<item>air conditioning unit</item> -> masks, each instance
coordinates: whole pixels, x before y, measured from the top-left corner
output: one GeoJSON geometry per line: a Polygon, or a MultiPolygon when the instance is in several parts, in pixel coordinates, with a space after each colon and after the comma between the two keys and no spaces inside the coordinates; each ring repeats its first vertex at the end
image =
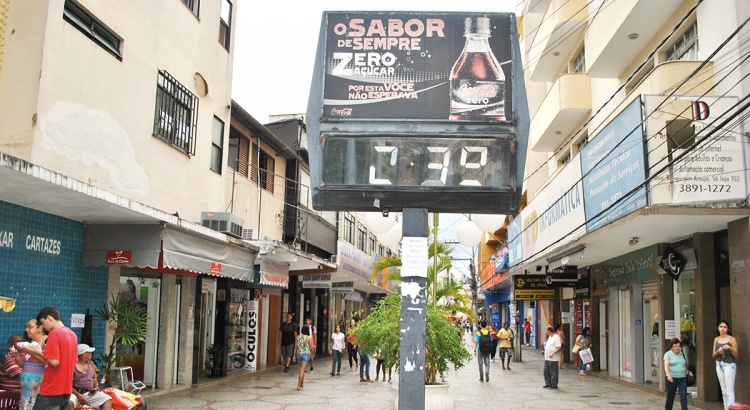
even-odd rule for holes
{"type": "Polygon", "coordinates": [[[258,239],[254,236],[256,236],[256,231],[252,228],[246,228],[242,229],[242,239],[247,240],[251,240],[258,239]]]}
{"type": "Polygon", "coordinates": [[[242,238],[244,221],[234,214],[223,212],[201,212],[201,223],[203,226],[237,238],[242,238]]]}
{"type": "Polygon", "coordinates": [[[330,258],[330,262],[334,263],[338,263],[338,255],[332,255],[330,258]]]}

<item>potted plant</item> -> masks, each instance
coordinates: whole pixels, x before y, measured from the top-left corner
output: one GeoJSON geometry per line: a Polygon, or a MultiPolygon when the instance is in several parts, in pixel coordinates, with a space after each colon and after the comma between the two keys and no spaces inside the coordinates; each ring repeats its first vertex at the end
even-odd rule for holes
{"type": "MultiPolygon", "coordinates": [[[[95,311],[94,315],[97,319],[105,322],[107,329],[111,332],[112,338],[109,347],[101,355],[102,364],[101,375],[110,376],[110,370],[117,365],[117,344],[128,347],[144,341],[148,335],[148,317],[146,309],[141,305],[125,299],[118,294],[113,293],[107,301],[99,308],[95,311]]],[[[106,384],[106,378],[103,378],[102,384],[106,384]]]]}
{"type": "MultiPolygon", "coordinates": [[[[459,283],[451,279],[439,280],[438,274],[452,268],[449,255],[453,249],[440,241],[433,241],[430,245],[428,256],[432,259],[427,273],[426,350],[425,360],[428,367],[425,376],[427,402],[432,386],[439,387],[447,392],[447,385],[439,382],[437,375],[443,375],[450,365],[456,370],[464,366],[473,357],[464,344],[460,328],[454,326],[450,318],[460,311],[471,319],[473,315],[470,303],[470,297],[459,283]]],[[[395,293],[382,299],[371,310],[370,314],[360,321],[353,331],[364,353],[369,354],[376,352],[389,364],[397,364],[400,346],[400,326],[401,294],[395,293]]],[[[400,273],[401,259],[394,257],[380,259],[375,265],[371,280],[382,276],[382,284],[392,281],[400,281],[400,273]]],[[[438,399],[439,407],[425,407],[432,408],[450,408],[453,399],[448,395],[448,399],[438,399]]]]}
{"type": "Polygon", "coordinates": [[[206,353],[206,360],[205,364],[206,370],[210,377],[215,378],[221,376],[224,359],[224,350],[222,346],[218,344],[214,343],[207,348],[206,353]]]}

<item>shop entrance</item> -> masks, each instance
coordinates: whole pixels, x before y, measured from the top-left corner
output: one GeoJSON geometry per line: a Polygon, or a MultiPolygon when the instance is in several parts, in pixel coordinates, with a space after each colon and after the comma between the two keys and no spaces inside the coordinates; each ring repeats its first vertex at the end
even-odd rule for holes
{"type": "Polygon", "coordinates": [[[148,335],[145,341],[139,342],[131,346],[124,346],[118,343],[117,350],[118,366],[130,366],[133,370],[133,376],[135,380],[142,380],[146,386],[155,387],[155,381],[157,358],[158,332],[161,280],[157,278],[148,278],[140,276],[125,275],[120,276],[120,297],[130,303],[139,305],[146,309],[148,317],[148,335]]]}
{"type": "Polygon", "coordinates": [[[644,323],[650,323],[650,326],[644,328],[643,336],[644,356],[643,368],[645,373],[644,378],[645,383],[649,383],[660,384],[663,364],[661,353],[661,334],[662,330],[659,327],[659,280],[642,282],[643,300],[643,313],[644,323]]]}
{"type": "Polygon", "coordinates": [[[215,298],[216,292],[216,279],[210,279],[202,278],[201,291],[200,319],[199,356],[199,367],[205,371],[204,365],[206,362],[206,351],[209,346],[214,343],[215,323],[215,314],[216,302],[215,298]]]}
{"type": "Polygon", "coordinates": [[[599,322],[598,326],[599,338],[599,359],[598,357],[600,371],[605,372],[608,368],[608,354],[609,344],[608,331],[609,327],[608,318],[608,304],[606,299],[604,300],[600,300],[599,305],[599,322]]]}

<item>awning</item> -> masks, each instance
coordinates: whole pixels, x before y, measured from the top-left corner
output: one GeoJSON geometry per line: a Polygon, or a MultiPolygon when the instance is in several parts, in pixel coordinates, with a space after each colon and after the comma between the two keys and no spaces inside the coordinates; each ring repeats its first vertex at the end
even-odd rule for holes
{"type": "Polygon", "coordinates": [[[260,258],[260,265],[258,285],[264,286],[275,287],[288,288],[289,280],[289,264],[285,262],[281,262],[271,259],[265,255],[260,258]]]}
{"type": "Polygon", "coordinates": [[[84,266],[120,265],[134,268],[173,269],[216,276],[222,276],[247,281],[253,281],[254,253],[250,250],[217,239],[159,224],[132,225],[88,224],[86,228],[86,240],[83,261],[84,266]]]}

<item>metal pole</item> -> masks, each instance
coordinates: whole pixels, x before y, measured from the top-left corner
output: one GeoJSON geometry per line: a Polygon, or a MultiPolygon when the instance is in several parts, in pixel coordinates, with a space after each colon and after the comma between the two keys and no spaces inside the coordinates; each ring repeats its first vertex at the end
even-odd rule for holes
{"type": "Polygon", "coordinates": [[[425,347],[426,325],[426,294],[428,255],[427,239],[428,235],[428,214],[427,209],[419,209],[405,208],[403,212],[403,222],[401,302],[400,343],[399,368],[399,389],[398,408],[406,410],[417,410],[425,408],[425,347]]]}

